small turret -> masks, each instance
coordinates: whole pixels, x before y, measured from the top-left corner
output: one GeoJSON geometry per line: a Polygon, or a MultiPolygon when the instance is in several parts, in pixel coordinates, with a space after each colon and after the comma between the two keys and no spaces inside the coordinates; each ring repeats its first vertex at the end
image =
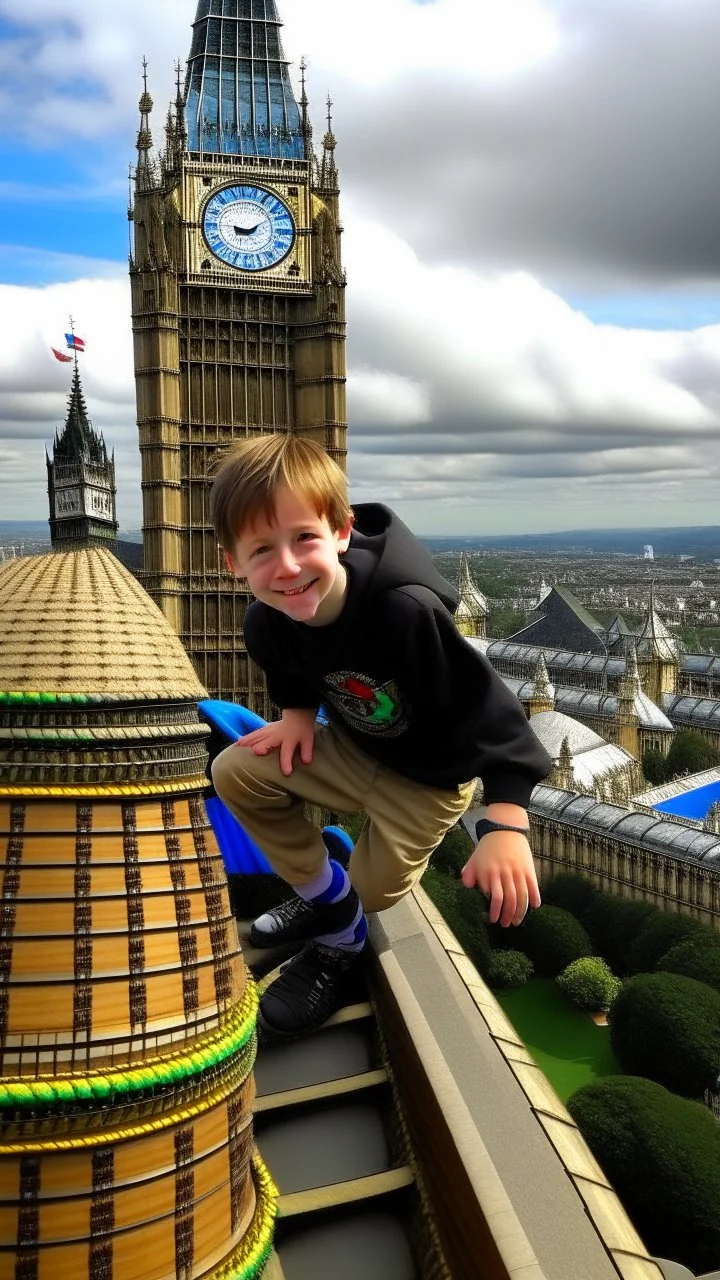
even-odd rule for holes
{"type": "Polygon", "coordinates": [[[661,705],[663,694],[676,692],[679,661],[679,653],[681,646],[676,638],[672,636],[658,615],[655,602],[654,581],[650,588],[650,597],[647,615],[637,639],[637,651],[640,674],[645,692],[657,705],[661,705]]]}
{"type": "Polygon", "coordinates": [[[138,161],[136,171],[136,190],[141,191],[152,189],[155,185],[155,167],[151,155],[153,142],[149,119],[153,106],[153,101],[148,91],[147,71],[148,65],[147,60],[143,58],[143,80],[144,88],[139,103],[139,108],[141,120],[137,140],[138,161]]]}
{"type": "Polygon", "coordinates": [[[320,167],[320,177],[319,186],[324,192],[337,193],[338,189],[338,172],[335,158],[336,140],[332,126],[332,100],[328,94],[327,103],[327,121],[328,127],[323,140],[323,154],[320,167]]]}
{"type": "Polygon", "coordinates": [[[462,552],[460,558],[458,589],[460,599],[455,615],[456,623],[461,634],[467,637],[480,638],[486,636],[488,609],[487,599],[478,587],[473,578],[466,553],[462,552]]]}
{"type": "Polygon", "coordinates": [[[574,787],[574,771],[571,751],[568,738],[566,736],[562,742],[558,758],[553,763],[553,770],[549,778],[550,785],[562,790],[573,791],[574,787]]]}
{"type": "Polygon", "coordinates": [[[544,652],[541,652],[535,668],[533,689],[528,707],[528,716],[555,710],[555,689],[551,683],[545,659],[544,652]]]}
{"type": "Polygon", "coordinates": [[[301,128],[304,141],[305,158],[310,161],[314,160],[313,137],[313,132],[309,114],[309,102],[306,89],[306,78],[307,64],[304,57],[300,61],[301,81],[301,96],[300,100],[301,128]]]}
{"type": "Polygon", "coordinates": [[[94,545],[112,545],[117,537],[115,465],[113,454],[109,458],[103,436],[94,429],[88,415],[76,359],[65,424],[61,432],[55,432],[52,460],[46,452],[50,514],[51,543],[54,550],[71,550],[94,545]]]}

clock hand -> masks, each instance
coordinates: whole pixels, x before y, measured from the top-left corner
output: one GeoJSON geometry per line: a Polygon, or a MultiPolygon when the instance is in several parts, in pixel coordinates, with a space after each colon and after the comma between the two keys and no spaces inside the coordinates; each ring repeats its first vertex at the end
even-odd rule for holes
{"type": "Polygon", "coordinates": [[[239,237],[248,237],[256,233],[261,224],[260,222],[253,227],[249,228],[242,228],[235,226],[233,229],[235,234],[239,237]]]}

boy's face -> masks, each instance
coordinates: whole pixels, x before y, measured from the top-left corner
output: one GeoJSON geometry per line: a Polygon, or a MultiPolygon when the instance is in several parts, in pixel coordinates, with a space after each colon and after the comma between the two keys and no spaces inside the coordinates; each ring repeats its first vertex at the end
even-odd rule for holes
{"type": "Polygon", "coordinates": [[[318,516],[307,498],[284,489],[277,494],[274,523],[263,514],[238,533],[232,553],[225,552],[225,563],[234,576],[246,578],[253,596],[296,621],[314,625],[326,625],[338,617],[343,607],[346,589],[345,575],[337,558],[349,545],[352,523],[337,532],[332,530],[325,516],[318,516]]]}

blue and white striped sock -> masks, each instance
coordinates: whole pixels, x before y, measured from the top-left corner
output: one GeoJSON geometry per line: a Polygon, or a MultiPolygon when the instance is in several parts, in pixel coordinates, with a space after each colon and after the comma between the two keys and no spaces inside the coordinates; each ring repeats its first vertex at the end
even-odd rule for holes
{"type": "MultiPolygon", "coordinates": [[[[295,892],[305,900],[320,904],[336,903],[346,897],[352,888],[348,874],[342,866],[329,856],[317,876],[309,884],[294,886],[295,892]]],[[[367,926],[361,903],[358,902],[358,908],[354,918],[350,925],[338,931],[318,936],[316,941],[329,946],[348,951],[361,951],[367,935],[367,926]]]]}

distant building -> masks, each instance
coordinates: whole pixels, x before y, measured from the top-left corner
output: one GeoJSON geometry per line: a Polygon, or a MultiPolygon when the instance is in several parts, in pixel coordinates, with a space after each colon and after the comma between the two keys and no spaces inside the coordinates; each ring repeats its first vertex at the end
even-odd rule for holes
{"type": "Polygon", "coordinates": [[[102,435],[95,430],[89,418],[76,361],[73,374],[66,421],[63,430],[55,435],[51,460],[46,451],[51,539],[52,550],[68,551],[91,546],[109,546],[113,549],[117,539],[116,492],[114,455],[109,456],[102,435]]]}

